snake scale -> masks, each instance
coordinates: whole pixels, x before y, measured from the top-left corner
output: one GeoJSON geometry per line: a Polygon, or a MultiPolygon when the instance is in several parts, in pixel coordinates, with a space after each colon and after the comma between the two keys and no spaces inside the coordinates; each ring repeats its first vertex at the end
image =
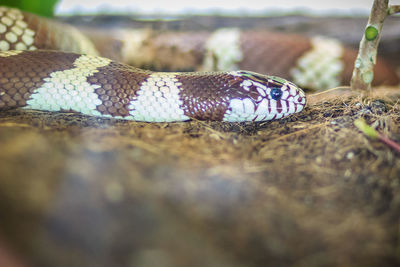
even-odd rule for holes
{"type": "MultiPolygon", "coordinates": [[[[286,79],[245,71],[189,72],[154,72],[141,69],[100,56],[99,48],[76,28],[11,8],[0,7],[0,52],[0,81],[0,110],[18,108],[52,111],[73,111],[89,115],[150,122],[185,121],[191,119],[237,122],[244,121],[261,121],[282,118],[302,110],[306,102],[305,95],[301,88],[286,79]]],[[[229,30],[213,36],[214,40],[208,42],[221,43],[218,39],[237,40],[237,31],[229,30]]],[[[326,54],[326,49],[335,50],[337,44],[329,45],[330,41],[316,40],[319,44],[317,49],[320,55],[326,54]]],[[[298,50],[294,44],[291,50],[303,52],[303,63],[312,60],[303,47],[298,50]]],[[[327,62],[331,70],[335,71],[340,65],[335,58],[334,63],[327,62]]],[[[141,47],[129,53],[137,57],[144,53],[141,47]]],[[[301,76],[301,67],[290,71],[296,78],[301,76]]],[[[179,61],[179,58],[169,58],[170,62],[179,61]]],[[[211,62],[211,65],[224,65],[220,62],[211,62]]],[[[222,49],[230,51],[235,51],[235,45],[232,49],[222,49]]],[[[293,57],[288,62],[293,62],[293,57]]]]}

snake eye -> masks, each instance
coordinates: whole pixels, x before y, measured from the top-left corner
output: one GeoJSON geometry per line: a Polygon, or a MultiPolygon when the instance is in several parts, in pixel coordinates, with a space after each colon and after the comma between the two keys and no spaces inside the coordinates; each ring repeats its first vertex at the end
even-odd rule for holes
{"type": "Polygon", "coordinates": [[[282,94],[282,90],[279,88],[273,88],[270,93],[270,94],[272,98],[272,99],[277,100],[279,100],[281,98],[282,94]]]}

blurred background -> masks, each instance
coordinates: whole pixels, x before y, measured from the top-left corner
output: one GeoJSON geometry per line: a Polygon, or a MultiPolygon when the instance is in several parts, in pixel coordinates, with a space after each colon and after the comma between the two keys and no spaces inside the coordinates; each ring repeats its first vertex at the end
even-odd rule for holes
{"type": "MultiPolygon", "coordinates": [[[[5,115],[0,130],[0,201],[0,267],[67,266],[197,267],[230,266],[396,266],[400,261],[400,225],[398,219],[399,198],[394,202],[397,190],[390,191],[384,182],[398,188],[398,180],[381,180],[377,160],[375,176],[371,175],[368,162],[354,163],[354,155],[366,155],[371,162],[378,154],[371,155],[372,148],[351,150],[348,146],[343,146],[338,158],[333,142],[328,143],[326,151],[312,140],[305,147],[317,152],[306,154],[301,177],[280,175],[279,165],[290,173],[298,168],[287,168],[287,147],[282,148],[281,158],[275,161],[276,153],[270,141],[271,124],[238,136],[230,130],[208,127],[200,133],[196,124],[161,125],[129,124],[91,118],[64,119],[59,116],[27,115],[18,124],[5,115]],[[357,177],[339,177],[337,170],[352,174],[356,167],[363,169],[357,177]],[[321,175],[308,166],[314,160],[322,170],[321,175]],[[236,159],[230,154],[231,150],[239,154],[236,159]],[[265,149],[255,153],[264,142],[265,149]],[[247,159],[250,154],[256,163],[247,159]]],[[[0,5],[12,6],[75,25],[89,34],[109,34],[112,30],[146,28],[161,30],[211,31],[221,27],[234,27],[301,34],[307,36],[323,35],[335,38],[357,50],[373,0],[339,0],[335,1],[305,0],[190,1],[162,0],[139,1],[127,0],[35,0],[0,0],[0,5]]],[[[380,55],[395,63],[399,62],[400,16],[391,16],[385,23],[380,55]]],[[[298,162],[305,153],[300,149],[295,158],[298,162]]],[[[400,0],[391,0],[390,4],[400,4],[400,0]]],[[[323,116],[328,118],[334,116],[327,112],[323,116]]],[[[332,140],[339,135],[332,131],[332,140]]],[[[389,153],[390,162],[396,161],[389,153]]],[[[322,136],[330,137],[328,132],[322,136]]]]}
{"type": "MultiPolygon", "coordinates": [[[[350,0],[326,1],[304,0],[290,0],[282,1],[266,0],[262,1],[258,0],[238,1],[214,1],[210,0],[198,1],[186,1],[176,0],[166,1],[162,0],[144,1],[116,0],[118,1],[106,0],[89,0],[85,1],[73,0],[42,0],[38,1],[22,0],[1,0],[0,4],[14,6],[46,15],[53,13],[57,15],[68,15],[101,13],[138,14],[199,14],[250,15],[264,16],[267,15],[275,15],[290,12],[319,15],[353,15],[364,16],[368,14],[373,1],[371,0],[350,0]]],[[[389,4],[399,4],[400,0],[391,0],[389,4]]]]}
{"type": "Polygon", "coordinates": [[[228,1],[226,0],[215,1],[211,0],[197,1],[185,1],[177,0],[167,1],[163,0],[143,1],[117,0],[119,1],[105,0],[98,1],[94,0],[85,1],[73,0],[65,0],[60,1],[56,9],[56,14],[60,15],[82,13],[111,13],[109,12],[160,14],[158,13],[171,14],[208,14],[212,13],[227,14],[240,14],[259,15],[272,14],[278,12],[302,12],[318,14],[324,13],[327,14],[358,14],[363,15],[367,14],[372,2],[367,0],[356,0],[348,1],[344,0],[334,1],[294,0],[279,1],[269,0],[228,1]]]}

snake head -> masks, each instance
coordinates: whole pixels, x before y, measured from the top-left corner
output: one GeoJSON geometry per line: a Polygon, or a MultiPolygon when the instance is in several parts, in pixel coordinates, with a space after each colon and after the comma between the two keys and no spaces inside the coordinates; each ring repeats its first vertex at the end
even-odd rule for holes
{"type": "Polygon", "coordinates": [[[224,118],[225,121],[261,121],[279,119],[298,112],[302,111],[306,103],[306,98],[303,90],[291,82],[279,77],[273,76],[269,76],[247,71],[234,71],[229,73],[240,80],[239,86],[240,94],[230,100],[228,109],[224,118]]]}

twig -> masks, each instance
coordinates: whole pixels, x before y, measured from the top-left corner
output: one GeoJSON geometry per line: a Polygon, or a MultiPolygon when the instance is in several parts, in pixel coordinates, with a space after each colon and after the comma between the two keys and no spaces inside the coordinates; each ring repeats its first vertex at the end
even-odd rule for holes
{"type": "Polygon", "coordinates": [[[400,5],[390,5],[387,11],[387,14],[390,15],[397,14],[395,13],[400,13],[400,5]]]}
{"type": "Polygon", "coordinates": [[[350,90],[351,88],[347,86],[340,86],[342,87],[337,87],[323,91],[318,93],[310,94],[307,95],[307,103],[310,107],[310,105],[314,105],[322,101],[327,101],[331,99],[338,99],[338,97],[346,97],[351,95],[355,92],[350,90]]]}
{"type": "Polygon", "coordinates": [[[355,126],[367,136],[371,138],[372,139],[377,139],[381,141],[390,147],[394,149],[399,152],[400,152],[400,144],[397,143],[386,136],[380,133],[371,127],[362,119],[358,119],[354,121],[355,126]]]}
{"type": "MultiPolygon", "coordinates": [[[[363,35],[362,39],[360,43],[359,51],[355,63],[353,73],[351,81],[351,87],[353,90],[358,89],[364,90],[368,90],[371,88],[371,84],[374,75],[373,70],[375,63],[376,65],[377,50],[381,36],[382,27],[385,19],[390,12],[388,8],[388,4],[389,0],[374,0],[373,6],[369,18],[368,23],[363,35]]],[[[395,6],[391,6],[392,8],[395,6]]],[[[394,8],[394,12],[396,8],[394,8]]]]}

